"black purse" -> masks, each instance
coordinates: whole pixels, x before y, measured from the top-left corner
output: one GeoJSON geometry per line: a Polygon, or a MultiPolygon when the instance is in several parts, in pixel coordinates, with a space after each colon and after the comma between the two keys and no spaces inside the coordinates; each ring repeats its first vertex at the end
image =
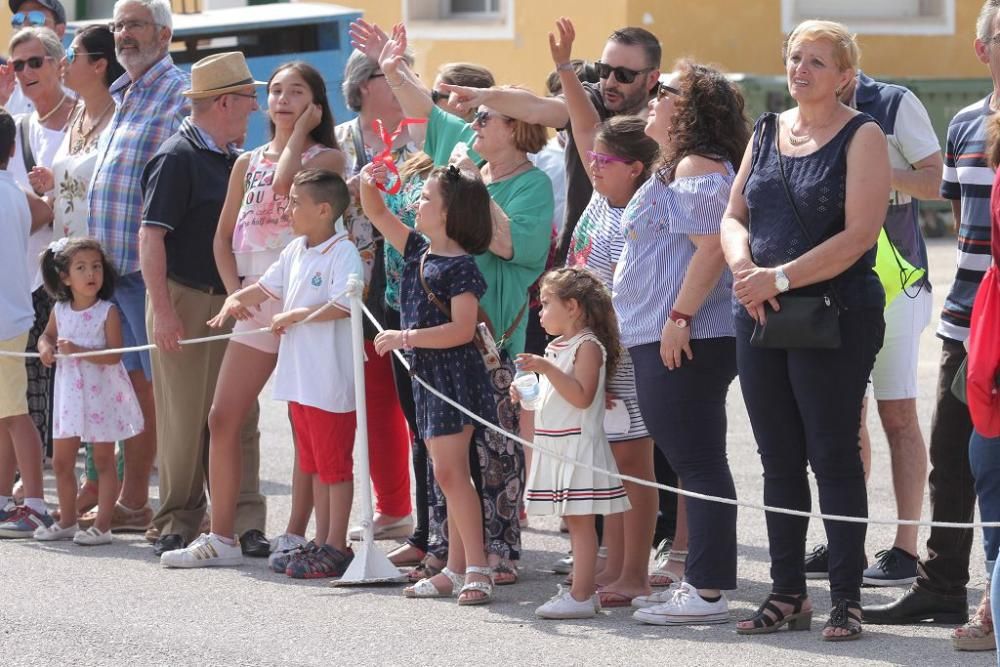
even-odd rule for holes
{"type": "MultiPolygon", "coordinates": [[[[840,347],[841,341],[839,317],[841,309],[834,286],[830,281],[825,294],[818,296],[796,295],[781,295],[777,297],[780,307],[778,311],[773,310],[769,303],[765,303],[765,323],[755,323],[750,342],[753,347],[781,349],[835,349],[840,347]]],[[[800,216],[784,172],[779,142],[779,124],[774,115],[775,149],[781,178],[785,193],[794,215],[807,241],[815,248],[815,241],[800,216]]]]}

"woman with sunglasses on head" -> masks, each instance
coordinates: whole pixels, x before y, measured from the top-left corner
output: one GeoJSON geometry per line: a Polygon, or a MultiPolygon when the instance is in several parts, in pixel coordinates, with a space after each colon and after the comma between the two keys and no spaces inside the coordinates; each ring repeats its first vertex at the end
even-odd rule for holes
{"type": "MultiPolygon", "coordinates": [[[[488,251],[474,258],[489,286],[481,304],[493,323],[501,353],[501,366],[490,373],[502,428],[509,432],[518,432],[517,414],[510,404],[509,385],[514,373],[513,356],[524,351],[528,289],[543,272],[548,252],[553,199],[549,178],[530,163],[526,153],[539,151],[547,139],[545,128],[508,118],[480,106],[471,125],[438,107],[405,60],[405,30],[399,25],[380,51],[380,63],[388,84],[408,117],[428,118],[424,148],[438,166],[451,163],[482,178],[491,197],[494,236],[488,251]]],[[[520,557],[519,503],[525,480],[523,449],[494,431],[477,432],[473,472],[482,480],[479,489],[484,508],[487,549],[497,585],[517,582],[515,563],[520,557]]]]}
{"type": "MultiPolygon", "coordinates": [[[[587,165],[594,190],[589,203],[574,228],[566,259],[567,266],[587,267],[610,289],[625,241],[621,231],[620,220],[634,194],[650,176],[651,169],[659,154],[659,145],[645,133],[646,121],[636,116],[614,116],[602,122],[571,62],[571,53],[575,32],[570,19],[562,18],[557,22],[558,40],[550,40],[551,53],[561,82],[580,159],[587,165]]],[[[602,586],[598,593],[602,607],[629,606],[633,598],[650,592],[647,574],[649,554],[657,509],[657,495],[655,489],[624,480],[631,505],[630,511],[605,517],[603,543],[607,550],[606,565],[595,581],[602,586]]],[[[617,431],[607,434],[618,469],[623,474],[653,480],[653,446],[639,409],[631,360],[624,354],[613,377],[608,378],[607,399],[619,403],[614,407],[627,418],[617,431]]]]}
{"type": "MultiPolygon", "coordinates": [[[[874,270],[876,242],[886,214],[891,172],[886,137],[873,118],[840,102],[841,90],[855,78],[860,54],[855,39],[843,24],[811,20],[798,24],[784,44],[783,53],[788,89],[797,106],[780,114],[764,114],[756,123],[753,140],[745,153],[722,224],[724,252],[734,275],[733,301],[740,383],[764,470],[764,500],[767,505],[809,512],[812,503],[806,465],[816,476],[821,511],[832,514],[866,518],[868,506],[859,435],[862,400],[884,333],[884,291],[874,270]]],[[[755,615],[737,624],[739,634],[767,634],[787,625],[792,629],[809,630],[813,611],[806,589],[805,548],[808,518],[769,513],[766,518],[771,562],[772,590],[755,615]]],[[[858,640],[862,632],[861,586],[865,560],[866,523],[827,521],[831,614],[821,633],[824,641],[858,640]]]]}
{"type": "MultiPolygon", "coordinates": [[[[621,219],[625,243],[614,279],[614,306],[621,326],[622,339],[634,363],[639,405],[645,424],[687,491],[735,499],[735,489],[726,454],[726,395],[737,370],[730,301],[732,277],[726,267],[719,238],[720,224],[738,163],[750,134],[740,91],[718,70],[687,60],[679,60],[651,103],[645,132],[661,146],[661,158],[652,177],[638,190],[621,219]]],[[[633,599],[638,621],[660,625],[723,623],[729,619],[728,604],[722,591],[736,588],[736,507],[688,498],[686,508],[689,547],[683,580],[665,591],[633,599]]]]}

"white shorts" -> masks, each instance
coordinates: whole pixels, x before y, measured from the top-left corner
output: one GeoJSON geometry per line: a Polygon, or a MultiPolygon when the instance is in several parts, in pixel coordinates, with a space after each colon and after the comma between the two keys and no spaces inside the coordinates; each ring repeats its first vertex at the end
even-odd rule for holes
{"type": "MultiPolygon", "coordinates": [[[[256,308],[251,308],[252,318],[247,320],[238,320],[232,329],[234,333],[253,331],[261,328],[270,327],[273,316],[281,312],[281,302],[275,299],[269,299],[256,308]]],[[[266,332],[250,335],[245,335],[236,337],[231,340],[268,354],[277,354],[279,348],[280,336],[266,332]]],[[[258,279],[248,277],[243,280],[243,287],[255,283],[258,279]]]]}
{"type": "Polygon", "coordinates": [[[886,326],[883,346],[876,358],[871,378],[876,400],[896,400],[917,398],[917,377],[920,336],[932,318],[933,297],[926,289],[922,289],[914,299],[903,293],[899,294],[884,312],[886,326]]]}

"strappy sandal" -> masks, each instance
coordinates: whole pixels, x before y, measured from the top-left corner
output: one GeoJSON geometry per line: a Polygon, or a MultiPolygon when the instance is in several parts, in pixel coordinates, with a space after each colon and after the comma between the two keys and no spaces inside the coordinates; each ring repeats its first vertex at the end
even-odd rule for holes
{"type": "Polygon", "coordinates": [[[455,573],[446,567],[443,567],[438,574],[443,574],[449,579],[452,585],[452,589],[448,592],[444,592],[437,588],[430,577],[423,578],[410,587],[404,588],[403,592],[405,597],[412,598],[444,598],[454,596],[456,589],[462,587],[464,582],[463,575],[455,573]]]}
{"type": "Polygon", "coordinates": [[[442,568],[435,566],[430,563],[430,556],[428,555],[406,575],[407,579],[409,583],[416,583],[423,579],[430,578],[442,572],[442,568]]]}
{"type": "Polygon", "coordinates": [[[843,599],[838,601],[831,611],[829,619],[823,629],[834,628],[848,630],[847,634],[841,635],[822,635],[822,641],[848,641],[860,639],[862,631],[862,610],[859,602],[843,599]]]}
{"type": "Polygon", "coordinates": [[[688,554],[688,550],[670,550],[667,555],[661,566],[655,569],[649,576],[649,584],[651,587],[658,588],[668,587],[683,579],[683,573],[679,577],[676,572],[670,570],[670,563],[681,564],[682,572],[686,562],[686,558],[688,554]]]}
{"type": "Polygon", "coordinates": [[[954,649],[960,651],[981,651],[996,650],[994,627],[989,608],[989,598],[987,595],[983,600],[972,618],[966,623],[953,631],[951,638],[954,649]]]}
{"type": "Polygon", "coordinates": [[[803,604],[809,599],[806,594],[795,596],[771,593],[758,609],[754,616],[740,622],[753,621],[753,628],[742,628],[737,626],[736,632],[741,635],[768,634],[775,632],[785,625],[794,631],[807,631],[811,629],[812,610],[802,611],[803,604]],[[774,602],[792,606],[792,611],[786,615],[774,604],[774,602]]]}
{"type": "Polygon", "coordinates": [[[492,575],[493,570],[489,567],[477,566],[467,566],[466,571],[466,578],[471,574],[478,574],[487,577],[489,581],[467,581],[461,589],[459,593],[458,604],[464,606],[484,605],[489,603],[493,600],[494,586],[492,575]],[[484,595],[481,597],[466,597],[465,593],[478,592],[484,595]]]}
{"type": "Polygon", "coordinates": [[[492,579],[495,586],[501,586],[517,584],[519,579],[519,574],[516,567],[508,561],[500,561],[497,565],[492,568],[492,579]]]}

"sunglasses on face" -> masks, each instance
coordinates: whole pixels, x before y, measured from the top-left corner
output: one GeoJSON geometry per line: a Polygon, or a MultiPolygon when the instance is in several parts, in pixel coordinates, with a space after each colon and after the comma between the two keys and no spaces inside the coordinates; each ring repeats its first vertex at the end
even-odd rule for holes
{"type": "Polygon", "coordinates": [[[624,84],[632,84],[638,75],[651,71],[654,68],[646,68],[638,71],[623,67],[613,67],[603,62],[597,61],[594,65],[601,80],[608,79],[613,73],[617,81],[624,84]]]}
{"type": "Polygon", "coordinates": [[[36,56],[25,59],[12,60],[11,64],[15,72],[23,72],[26,66],[32,69],[40,69],[50,56],[36,56]]]}
{"type": "Polygon", "coordinates": [[[631,164],[634,160],[624,158],[591,150],[587,152],[588,159],[596,165],[600,169],[604,169],[608,164],[612,163],[631,164]]]}
{"type": "Polygon", "coordinates": [[[46,21],[46,15],[41,11],[34,10],[27,12],[18,12],[12,15],[11,26],[14,28],[20,28],[26,26],[43,26],[46,21]]]}
{"type": "Polygon", "coordinates": [[[505,117],[486,110],[480,110],[475,115],[472,124],[482,127],[488,123],[490,119],[494,117],[506,119],[505,117]]]}
{"type": "Polygon", "coordinates": [[[65,50],[65,57],[68,64],[73,64],[76,58],[80,56],[95,56],[102,55],[98,53],[79,51],[75,49],[72,45],[65,50]]]}
{"type": "Polygon", "coordinates": [[[431,98],[433,103],[436,104],[442,100],[447,100],[449,96],[447,93],[444,93],[437,90],[431,90],[431,98]]]}
{"type": "Polygon", "coordinates": [[[668,95],[680,96],[680,91],[673,87],[664,83],[660,83],[657,90],[656,98],[658,101],[664,99],[668,95]]]}

